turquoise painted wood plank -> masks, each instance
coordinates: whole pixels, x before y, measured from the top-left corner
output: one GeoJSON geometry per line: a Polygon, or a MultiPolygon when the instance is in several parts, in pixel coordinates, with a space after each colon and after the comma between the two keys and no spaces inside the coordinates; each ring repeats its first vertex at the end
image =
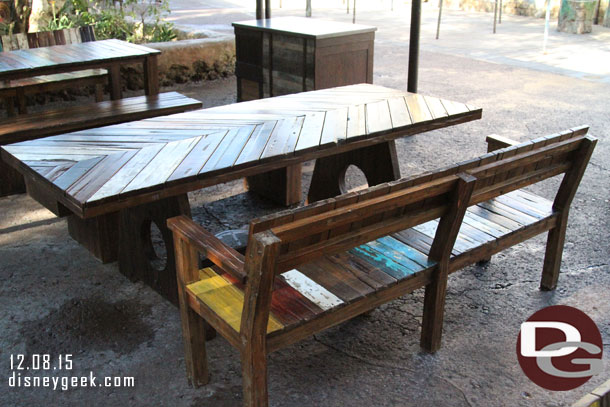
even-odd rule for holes
{"type": "Polygon", "coordinates": [[[366,244],[350,250],[351,253],[362,258],[398,280],[400,280],[413,274],[414,272],[405,267],[401,264],[375,250],[366,244]]]}
{"type": "Polygon", "coordinates": [[[410,259],[405,255],[401,252],[390,247],[378,241],[374,241],[366,244],[370,247],[386,257],[390,258],[409,270],[414,273],[421,271],[424,267],[410,259]]]}
{"type": "Polygon", "coordinates": [[[400,280],[414,273],[400,264],[382,255],[368,246],[362,244],[362,246],[349,250],[350,253],[364,260],[397,280],[400,280]]]}
{"type": "Polygon", "coordinates": [[[432,266],[437,262],[428,259],[428,257],[419,251],[394,238],[390,236],[386,236],[376,240],[389,247],[402,253],[411,260],[425,268],[432,266]]]}

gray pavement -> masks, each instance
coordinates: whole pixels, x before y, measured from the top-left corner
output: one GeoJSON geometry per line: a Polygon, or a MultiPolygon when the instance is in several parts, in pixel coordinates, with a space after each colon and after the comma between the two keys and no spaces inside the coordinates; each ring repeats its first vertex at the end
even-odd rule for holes
{"type": "MultiPolygon", "coordinates": [[[[610,87],[607,63],[578,69],[580,56],[541,62],[532,54],[532,42],[515,37],[522,32],[509,25],[541,27],[540,20],[505,16],[501,29],[511,46],[509,54],[491,44],[479,46],[477,54],[454,37],[468,37],[471,44],[492,41],[490,14],[450,12],[465,30],[452,34],[445,23],[441,41],[422,40],[420,92],[483,106],[483,120],[398,141],[401,171],[405,176],[485,153],[485,135],[495,133],[523,140],[589,123],[592,135],[600,139],[573,205],[558,290],[551,292],[538,291],[545,239],[541,236],[495,256],[487,267],[473,266],[451,276],[449,283],[443,346],[434,356],[421,352],[418,345],[423,295],[421,290],[380,307],[369,315],[348,322],[269,356],[270,406],[568,406],[610,377],[610,264],[610,167],[608,163],[610,132],[610,87]],[[537,310],[553,303],[575,306],[587,313],[599,326],[604,342],[604,371],[578,389],[566,392],[549,392],[528,381],[517,364],[515,345],[520,323],[537,310]]],[[[242,401],[239,355],[220,337],[207,344],[212,378],[209,385],[195,390],[186,384],[178,311],[144,285],[131,283],[119,273],[116,264],[101,265],[68,237],[65,220],[59,220],[26,196],[0,198],[0,330],[1,405],[140,406],[236,406],[242,401]],[[109,388],[58,390],[8,387],[9,357],[21,353],[74,353],[74,375],[135,376],[136,389],[109,388]]],[[[244,226],[250,218],[280,209],[245,192],[239,181],[195,192],[189,196],[195,220],[214,232],[244,226]]],[[[408,23],[392,21],[380,28],[375,51],[375,84],[405,89],[408,23]]],[[[174,88],[200,99],[208,106],[230,103],[235,100],[235,79],[229,79],[174,88]]],[[[608,30],[597,28],[593,36],[557,36],[565,49],[578,49],[583,57],[608,58],[608,30]]],[[[224,14],[187,13],[194,19],[209,19],[222,34],[224,17],[251,18],[238,3],[224,14]]],[[[380,25],[385,11],[368,11],[363,5],[360,22],[380,25]]],[[[549,198],[556,179],[532,189],[549,198]]],[[[304,184],[308,184],[312,166],[305,167],[304,184]]],[[[325,11],[324,17],[339,19],[338,12],[325,11]]]]}

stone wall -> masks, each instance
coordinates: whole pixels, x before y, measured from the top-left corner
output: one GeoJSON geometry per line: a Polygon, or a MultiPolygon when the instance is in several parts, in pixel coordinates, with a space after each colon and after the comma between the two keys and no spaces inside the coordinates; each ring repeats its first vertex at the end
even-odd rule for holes
{"type": "MultiPolygon", "coordinates": [[[[234,73],[235,61],[235,43],[233,35],[212,38],[194,39],[161,43],[149,43],[144,45],[162,51],[158,61],[160,81],[161,86],[168,86],[178,83],[185,83],[189,81],[199,81],[229,76],[234,73]]],[[[142,66],[130,66],[122,69],[125,87],[131,90],[142,89],[143,83],[142,66]]]]}

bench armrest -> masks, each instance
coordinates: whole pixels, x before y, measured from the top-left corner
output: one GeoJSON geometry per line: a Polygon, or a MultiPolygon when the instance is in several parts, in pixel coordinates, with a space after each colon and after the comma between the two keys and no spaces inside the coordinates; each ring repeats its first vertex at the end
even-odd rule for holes
{"type": "Polygon", "coordinates": [[[512,139],[497,135],[493,134],[487,136],[486,141],[488,145],[488,152],[490,152],[503,148],[512,146],[521,143],[518,141],[512,140],[512,139]]]}
{"type": "Polygon", "coordinates": [[[246,274],[244,268],[244,256],[232,248],[228,246],[198,224],[186,216],[182,215],[168,220],[168,228],[174,232],[174,236],[179,238],[187,242],[194,247],[216,265],[226,272],[230,274],[244,283],[246,279],[246,274]]]}

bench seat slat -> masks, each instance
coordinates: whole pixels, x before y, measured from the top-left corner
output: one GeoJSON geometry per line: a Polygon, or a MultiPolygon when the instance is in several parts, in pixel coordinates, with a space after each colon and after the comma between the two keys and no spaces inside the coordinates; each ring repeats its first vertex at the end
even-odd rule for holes
{"type": "MultiPolygon", "coordinates": [[[[342,307],[387,289],[399,282],[430,270],[436,263],[427,258],[439,220],[435,220],[422,225],[390,235],[351,249],[346,252],[321,258],[279,275],[275,282],[267,333],[277,335],[342,307]]],[[[452,254],[452,259],[469,255],[474,250],[494,240],[513,233],[553,215],[552,202],[524,190],[517,190],[498,198],[472,206],[467,211],[452,254]]],[[[203,280],[186,287],[189,293],[214,311],[238,332],[242,309],[245,287],[236,279],[215,267],[202,270],[203,280]]]]}

